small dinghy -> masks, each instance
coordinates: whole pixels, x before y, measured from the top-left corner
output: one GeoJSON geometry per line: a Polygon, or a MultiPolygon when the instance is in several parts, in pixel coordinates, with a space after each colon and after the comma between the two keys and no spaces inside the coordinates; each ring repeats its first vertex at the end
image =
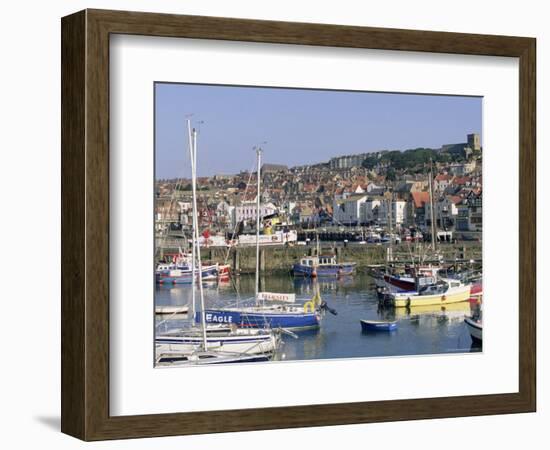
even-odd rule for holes
{"type": "Polygon", "coordinates": [[[482,342],[482,324],[480,320],[477,320],[472,317],[464,317],[464,321],[471,336],[473,342],[478,344],[482,342]]]}
{"type": "Polygon", "coordinates": [[[482,294],[480,294],[470,298],[470,305],[471,315],[464,318],[464,321],[474,343],[477,344],[481,344],[482,342],[483,323],[482,318],[482,294]]]}
{"type": "Polygon", "coordinates": [[[362,331],[392,331],[397,329],[397,321],[386,321],[364,320],[360,320],[362,329],[362,331]]]}
{"type": "Polygon", "coordinates": [[[155,305],[155,313],[159,315],[185,314],[187,314],[189,309],[190,308],[186,305],[169,305],[161,306],[157,305],[156,307],[155,305]]]}

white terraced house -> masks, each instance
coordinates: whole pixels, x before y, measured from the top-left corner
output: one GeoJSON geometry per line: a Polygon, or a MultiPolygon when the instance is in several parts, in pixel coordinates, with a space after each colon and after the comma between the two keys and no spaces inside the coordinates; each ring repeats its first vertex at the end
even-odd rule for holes
{"type": "MultiPolygon", "coordinates": [[[[233,226],[237,223],[244,222],[255,222],[256,218],[257,210],[256,201],[242,202],[241,205],[235,207],[233,211],[233,226]]],[[[262,218],[273,214],[278,211],[277,207],[272,203],[266,203],[261,205],[260,210],[260,218],[262,218]]]]}
{"type": "Polygon", "coordinates": [[[366,194],[344,194],[342,198],[335,197],[333,212],[333,220],[335,224],[350,225],[356,225],[360,223],[360,217],[361,205],[367,201],[368,197],[366,194]]]}
{"type": "MultiPolygon", "coordinates": [[[[388,205],[386,200],[382,198],[371,198],[361,205],[360,220],[360,224],[368,224],[374,222],[383,225],[388,225],[389,217],[388,205]]],[[[395,200],[391,202],[391,218],[392,226],[396,226],[405,224],[407,217],[407,202],[403,200],[395,200]]]]}

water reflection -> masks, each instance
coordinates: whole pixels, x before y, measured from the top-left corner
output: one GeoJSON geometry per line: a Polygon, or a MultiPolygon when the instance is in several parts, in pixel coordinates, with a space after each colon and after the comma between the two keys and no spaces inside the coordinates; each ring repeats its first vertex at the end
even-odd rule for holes
{"type": "Polygon", "coordinates": [[[394,309],[396,317],[404,318],[409,317],[417,317],[426,316],[439,318],[443,318],[446,320],[463,320],[465,314],[469,314],[470,310],[470,305],[468,301],[464,301],[466,302],[452,303],[445,305],[421,306],[414,306],[407,308],[396,308],[394,309]]]}
{"type": "MultiPolygon", "coordinates": [[[[339,315],[326,314],[319,330],[299,332],[299,339],[284,336],[284,346],[276,359],[286,360],[405,355],[482,351],[481,347],[474,347],[463,320],[465,314],[469,314],[470,307],[468,302],[431,307],[391,308],[381,307],[376,296],[373,280],[368,275],[359,274],[353,277],[318,279],[295,279],[287,274],[261,276],[261,290],[276,292],[296,293],[298,298],[309,299],[314,295],[317,283],[322,297],[339,315]],[[398,327],[395,332],[361,332],[360,319],[397,321],[398,327]]],[[[221,283],[207,284],[204,288],[206,306],[212,307],[233,304],[240,299],[253,298],[255,281],[253,275],[244,275],[221,283]]],[[[191,302],[191,286],[158,286],[155,297],[157,305],[185,305],[191,302]]],[[[178,328],[185,324],[185,319],[178,318],[162,325],[163,329],[178,328]]]]}
{"type": "Polygon", "coordinates": [[[355,282],[354,277],[347,276],[345,277],[328,277],[324,278],[322,277],[315,280],[308,278],[295,278],[293,281],[294,288],[296,293],[307,294],[313,294],[317,285],[321,292],[345,292],[345,288],[352,288],[355,282]]]}

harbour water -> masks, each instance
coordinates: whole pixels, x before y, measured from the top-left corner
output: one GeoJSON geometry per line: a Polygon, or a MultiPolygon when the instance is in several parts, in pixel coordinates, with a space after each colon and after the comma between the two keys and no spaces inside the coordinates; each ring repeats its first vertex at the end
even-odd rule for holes
{"type": "MultiPolygon", "coordinates": [[[[323,300],[332,308],[337,311],[337,315],[326,313],[318,330],[296,332],[298,339],[285,335],[284,342],[274,360],[302,360],[339,358],[477,352],[482,348],[473,344],[463,320],[470,310],[469,302],[450,304],[443,307],[384,308],[379,306],[373,279],[364,273],[347,278],[331,278],[315,280],[294,278],[284,272],[261,277],[261,290],[270,292],[289,293],[295,292],[297,299],[309,300],[314,294],[317,282],[323,300]],[[361,332],[360,319],[373,320],[397,320],[397,330],[389,332],[361,332]]],[[[239,299],[251,299],[254,294],[254,275],[243,275],[226,282],[205,284],[204,289],[206,307],[216,307],[233,304],[239,299]]],[[[155,300],[157,306],[191,304],[191,289],[190,285],[162,286],[156,285],[155,300]]],[[[175,317],[169,319],[157,317],[158,328],[160,332],[185,326],[186,317],[175,317]]]]}

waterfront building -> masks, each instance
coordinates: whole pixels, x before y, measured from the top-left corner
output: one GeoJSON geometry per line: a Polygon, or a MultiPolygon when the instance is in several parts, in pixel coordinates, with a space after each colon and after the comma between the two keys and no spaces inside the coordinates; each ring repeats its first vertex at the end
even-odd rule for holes
{"type": "Polygon", "coordinates": [[[310,225],[314,225],[319,222],[317,213],[312,207],[308,206],[304,206],[299,208],[299,223],[306,226],[310,225]]]}
{"type": "Polygon", "coordinates": [[[383,215],[381,212],[381,206],[385,200],[381,197],[370,197],[367,201],[360,205],[360,223],[363,224],[377,223],[381,215],[383,215]]]}
{"type": "Polygon", "coordinates": [[[343,194],[343,197],[335,196],[333,208],[333,219],[336,224],[351,225],[358,225],[360,222],[360,215],[361,205],[367,201],[368,197],[366,194],[343,194]]]}
{"type": "Polygon", "coordinates": [[[405,225],[407,221],[407,202],[403,200],[395,200],[391,201],[391,207],[388,209],[388,201],[382,197],[375,197],[369,198],[365,203],[361,204],[360,217],[360,223],[365,225],[374,223],[383,226],[389,226],[390,213],[391,211],[391,223],[392,227],[397,227],[405,225]]]}
{"type": "Polygon", "coordinates": [[[394,200],[391,204],[391,220],[392,226],[401,226],[406,224],[407,214],[407,202],[403,200],[394,200]]]}
{"type": "Polygon", "coordinates": [[[235,207],[231,205],[225,200],[220,201],[216,206],[216,223],[221,227],[228,225],[232,220],[233,215],[235,207]]]}
{"type": "Polygon", "coordinates": [[[188,202],[177,201],[170,197],[163,197],[155,199],[155,227],[156,231],[162,231],[174,226],[184,225],[188,223],[188,213],[190,210],[190,203],[188,202]]]}
{"type": "Polygon", "coordinates": [[[482,231],[482,191],[477,192],[472,190],[463,201],[463,202],[458,205],[458,213],[456,229],[460,231],[482,231]]]}
{"type": "Polygon", "coordinates": [[[411,205],[410,212],[409,216],[411,224],[422,225],[423,227],[426,223],[426,210],[425,205],[430,203],[430,199],[429,192],[423,191],[418,192],[411,192],[411,205]]]}
{"type": "MultiPolygon", "coordinates": [[[[461,197],[457,196],[442,196],[434,201],[435,214],[434,214],[436,225],[439,227],[448,229],[454,227],[457,221],[458,215],[458,207],[463,201],[461,197]]],[[[431,226],[431,206],[429,201],[423,205],[425,209],[424,216],[424,226],[431,226]]]]}
{"type": "MultiPolygon", "coordinates": [[[[257,205],[255,200],[253,201],[244,201],[239,205],[235,207],[232,211],[232,224],[234,227],[236,223],[245,222],[255,222],[257,213],[257,205]]],[[[272,203],[263,203],[260,208],[260,218],[274,214],[278,212],[277,207],[272,203]]]]}

